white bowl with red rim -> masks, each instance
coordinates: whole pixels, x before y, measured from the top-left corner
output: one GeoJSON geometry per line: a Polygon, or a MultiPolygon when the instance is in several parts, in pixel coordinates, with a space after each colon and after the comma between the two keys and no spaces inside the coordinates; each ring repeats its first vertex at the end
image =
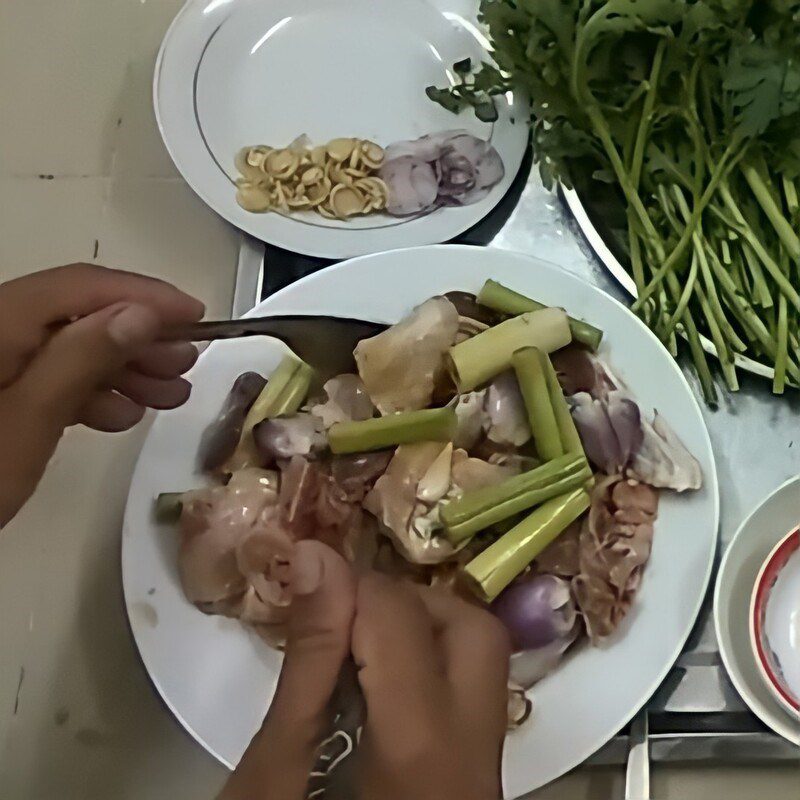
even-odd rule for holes
{"type": "Polygon", "coordinates": [[[778,542],[767,557],[758,573],[752,593],[750,609],[750,637],[758,669],[766,685],[781,705],[796,718],[800,720],[800,528],[795,528],[778,542]]]}

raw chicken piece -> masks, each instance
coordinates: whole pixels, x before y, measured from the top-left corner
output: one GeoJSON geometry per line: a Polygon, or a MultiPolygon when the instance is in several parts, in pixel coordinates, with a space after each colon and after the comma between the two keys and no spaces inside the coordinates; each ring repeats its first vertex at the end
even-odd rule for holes
{"type": "Polygon", "coordinates": [[[457,420],[457,428],[453,443],[455,447],[470,450],[476,445],[483,434],[485,411],[486,389],[479,391],[462,394],[457,397],[454,408],[457,420]]]}
{"type": "Polygon", "coordinates": [[[579,542],[579,573],[572,579],[572,586],[579,609],[583,615],[589,637],[595,642],[613,633],[629,609],[639,585],[641,575],[650,555],[659,495],[651,486],[618,476],[611,476],[599,480],[592,491],[592,504],[582,526],[579,542]]]}
{"type": "Polygon", "coordinates": [[[677,491],[696,490],[702,486],[702,471],[698,462],[689,452],[661,415],[656,412],[652,424],[644,423],[644,440],[631,464],[630,475],[654,487],[669,488],[677,491]]]}
{"type": "Polygon", "coordinates": [[[310,413],[301,412],[292,416],[264,420],[256,425],[252,431],[256,447],[265,464],[271,465],[280,459],[287,459],[296,456],[307,456],[321,452],[327,445],[326,435],[320,430],[320,421],[310,413]]]}
{"type": "Polygon", "coordinates": [[[526,443],[532,437],[527,414],[517,379],[513,371],[506,371],[494,379],[487,389],[485,404],[486,418],[485,426],[488,439],[498,444],[518,447],[526,443]]]}
{"type": "Polygon", "coordinates": [[[382,531],[391,538],[399,552],[411,563],[430,565],[450,560],[467,542],[456,548],[440,533],[442,527],[439,514],[443,503],[467,490],[495,484],[517,473],[516,468],[490,464],[479,459],[469,457],[465,451],[453,448],[451,443],[424,442],[398,446],[387,469],[364,500],[363,507],[378,519],[382,531]]]}
{"type": "Polygon", "coordinates": [[[535,560],[534,565],[537,571],[544,574],[551,574],[566,578],[572,578],[580,572],[580,564],[579,545],[582,520],[578,519],[574,522],[545,549],[535,560]]]}
{"type": "Polygon", "coordinates": [[[359,421],[368,419],[374,416],[375,410],[362,380],[358,375],[348,374],[343,374],[335,377],[326,382],[323,387],[326,397],[326,401],[315,405],[311,408],[311,413],[321,421],[322,428],[327,431],[334,423],[349,421],[359,421]]]}
{"type": "Polygon", "coordinates": [[[244,592],[247,582],[237,566],[236,549],[242,539],[266,526],[276,513],[277,496],[275,474],[264,470],[249,468],[233,474],[227,486],[216,486],[187,493],[184,498],[181,519],[181,537],[178,566],[184,593],[191,602],[200,603],[216,602],[244,592]]]}
{"type": "Polygon", "coordinates": [[[429,509],[417,500],[418,484],[436,459],[444,449],[445,445],[436,441],[398,446],[387,469],[364,500],[363,507],[377,518],[383,531],[390,537],[401,554],[411,562],[421,564],[434,564],[448,559],[454,552],[453,546],[444,538],[434,534],[435,521],[423,518],[429,509]]]}
{"type": "Polygon", "coordinates": [[[407,317],[377,336],[362,340],[357,346],[354,353],[359,373],[372,401],[383,415],[396,412],[423,409],[430,404],[439,375],[444,372],[444,356],[454,342],[459,322],[458,313],[451,302],[442,297],[434,297],[421,304],[407,317]]]}
{"type": "Polygon", "coordinates": [[[604,398],[608,392],[616,387],[603,362],[583,346],[573,343],[551,354],[551,359],[564,393],[568,396],[574,395],[580,392],[586,392],[596,399],[604,398]]]}
{"type": "Polygon", "coordinates": [[[452,466],[452,486],[461,493],[478,489],[497,484],[521,472],[517,464],[497,464],[477,458],[469,457],[465,451],[456,449],[453,453],[452,466]]]}

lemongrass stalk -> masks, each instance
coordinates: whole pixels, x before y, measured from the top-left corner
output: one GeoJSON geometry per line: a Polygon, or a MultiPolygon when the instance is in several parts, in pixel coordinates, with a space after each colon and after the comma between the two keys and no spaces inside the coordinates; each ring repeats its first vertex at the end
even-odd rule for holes
{"type": "MultiPolygon", "coordinates": [[[[546,305],[508,288],[496,281],[489,279],[484,284],[477,297],[478,303],[501,313],[516,316],[532,311],[540,310],[548,307],[546,305]]],[[[603,336],[603,331],[584,321],[569,317],[569,324],[574,340],[583,344],[593,351],[597,351],[603,336]]]]}
{"type": "Polygon", "coordinates": [[[288,396],[293,394],[293,383],[299,380],[301,385],[305,383],[305,375],[301,368],[306,365],[294,356],[285,356],[275,370],[269,377],[267,383],[251,407],[245,419],[243,426],[241,439],[245,439],[257,424],[265,419],[292,412],[284,409],[292,407],[286,401],[288,396]]]}
{"type": "Polygon", "coordinates": [[[261,459],[252,434],[255,426],[263,420],[293,414],[300,408],[308,393],[313,374],[311,367],[292,355],[284,357],[277,368],[270,376],[266,385],[251,407],[244,421],[239,441],[235,451],[222,468],[222,472],[233,472],[240,469],[259,464],[261,459]]]}
{"type": "Polygon", "coordinates": [[[542,366],[547,386],[551,406],[553,410],[558,428],[563,452],[567,454],[578,454],[585,458],[585,452],[568,404],[551,361],[547,355],[542,354],[542,366]]]}
{"type": "Polygon", "coordinates": [[[567,454],[534,469],[512,477],[501,483],[467,492],[443,506],[440,516],[448,538],[452,543],[458,543],[487,528],[554,497],[581,487],[593,476],[586,459],[578,454],[567,454]]]}
{"type": "Polygon", "coordinates": [[[396,445],[427,441],[450,441],[455,435],[457,420],[454,408],[438,408],[392,414],[382,417],[361,421],[335,423],[328,431],[329,447],[334,454],[344,454],[382,449],[396,445]]]}
{"type": "Polygon", "coordinates": [[[452,347],[449,354],[452,373],[459,393],[471,391],[510,367],[513,353],[522,348],[534,346],[546,352],[551,352],[569,344],[572,338],[566,313],[558,308],[545,308],[514,317],[484,331],[452,347]]]}
{"type": "Polygon", "coordinates": [[[528,347],[513,353],[512,362],[522,394],[538,455],[542,461],[550,461],[564,454],[560,433],[550,398],[542,362],[542,353],[538,348],[528,347]]]}
{"type": "Polygon", "coordinates": [[[274,417],[291,415],[298,411],[307,397],[314,374],[313,368],[301,361],[299,366],[288,386],[279,398],[270,416],[274,417]]]}
{"type": "Polygon", "coordinates": [[[590,506],[589,494],[582,488],[549,500],[537,508],[526,518],[468,563],[464,569],[464,574],[473,592],[485,602],[491,602],[561,533],[590,506]]]}

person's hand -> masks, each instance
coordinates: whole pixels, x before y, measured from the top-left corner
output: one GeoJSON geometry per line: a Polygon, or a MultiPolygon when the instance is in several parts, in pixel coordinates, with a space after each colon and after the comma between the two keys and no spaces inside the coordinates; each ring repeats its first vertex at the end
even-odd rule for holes
{"type": "Polygon", "coordinates": [[[218,800],[304,800],[317,746],[330,731],[331,698],[341,667],[352,649],[368,714],[356,754],[335,772],[333,797],[340,788],[351,789],[358,800],[497,800],[500,796],[500,758],[506,729],[509,640],[504,628],[491,614],[441,590],[401,584],[375,574],[356,580],[344,559],[317,541],[298,542],[288,582],[293,594],[286,658],[273,703],[264,722],[218,800]]]}
{"type": "Polygon", "coordinates": [[[356,580],[349,566],[342,557],[320,542],[308,540],[295,544],[287,579],[292,601],[284,663],[274,698],[262,727],[256,734],[218,800],[303,800],[318,745],[329,732],[332,723],[330,703],[342,665],[350,652],[350,641],[356,594],[356,580]]]}
{"type": "Polygon", "coordinates": [[[146,407],[173,408],[187,400],[190,385],[179,376],[193,364],[198,352],[190,343],[156,343],[161,328],[200,320],[204,313],[204,304],[161,280],[85,264],[78,264],[42,271],[0,285],[0,526],[8,522],[32,493],[66,426],[81,423],[101,431],[123,431],[140,421],[146,407]]]}
{"type": "Polygon", "coordinates": [[[507,691],[510,645],[505,628],[494,616],[441,589],[400,584],[375,574],[359,581],[352,647],[367,708],[367,719],[356,756],[356,782],[359,800],[496,800],[501,797],[500,774],[501,755],[507,724],[507,691]]]}

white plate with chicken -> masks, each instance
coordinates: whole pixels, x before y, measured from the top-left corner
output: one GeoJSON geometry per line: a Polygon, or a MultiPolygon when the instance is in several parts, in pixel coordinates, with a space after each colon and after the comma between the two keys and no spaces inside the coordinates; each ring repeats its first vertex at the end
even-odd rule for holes
{"type": "Polygon", "coordinates": [[[185,408],[157,416],[134,472],[123,532],[123,581],[131,626],[145,666],[163,699],[190,733],[225,765],[235,765],[260,724],[279,675],[281,626],[287,612],[278,570],[296,539],[317,535],[363,568],[391,571],[400,579],[434,582],[470,593],[505,621],[515,645],[511,678],[528,691],[510,730],[504,753],[503,779],[506,796],[515,797],[547,783],[580,763],[619,731],[662,682],[691,630],[707,587],[716,547],[719,491],[711,446],[696,399],[670,355],[638,319],[616,301],[553,264],[510,252],[439,245],[355,258],[298,282],[260,304],[252,314],[318,314],[383,321],[392,327],[357,346],[353,373],[316,388],[310,371],[276,340],[260,338],[212,344],[192,373],[194,392],[185,408]],[[161,512],[175,512],[176,521],[159,522],[154,503],[161,512]]]}

